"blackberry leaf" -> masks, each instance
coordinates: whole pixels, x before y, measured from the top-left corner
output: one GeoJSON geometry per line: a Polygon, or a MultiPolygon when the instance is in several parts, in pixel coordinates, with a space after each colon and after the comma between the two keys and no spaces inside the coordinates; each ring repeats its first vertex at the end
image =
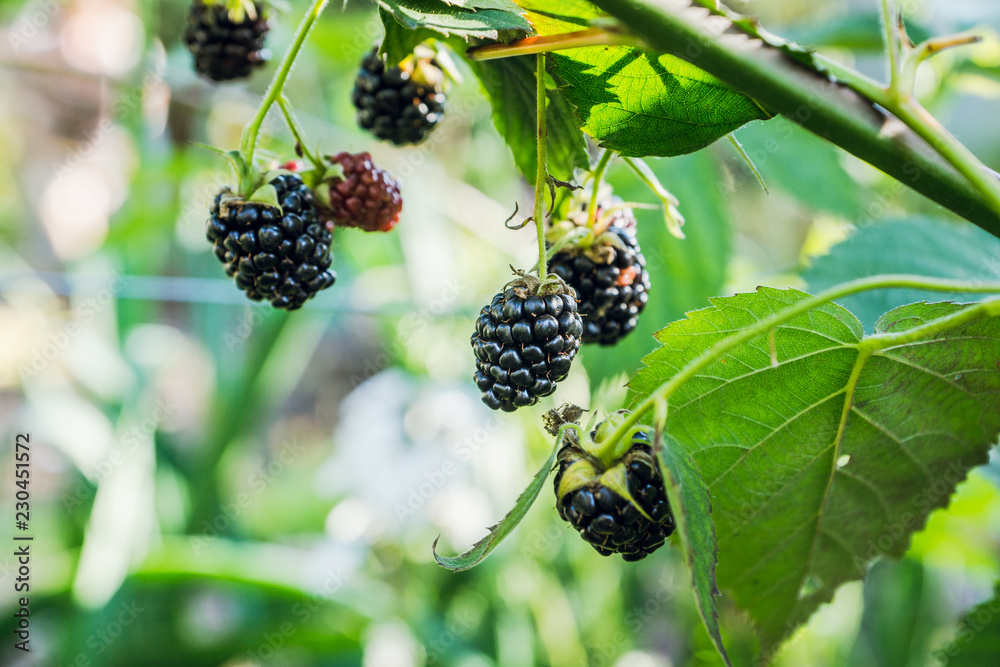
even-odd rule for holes
{"type": "Polygon", "coordinates": [[[379,6],[394,17],[400,24],[410,29],[427,28],[445,35],[455,35],[467,38],[478,37],[497,39],[501,32],[511,31],[520,37],[531,31],[531,27],[516,5],[508,0],[470,0],[448,4],[434,0],[377,0],[379,6]]]}
{"type": "MultiPolygon", "coordinates": [[[[507,58],[487,61],[475,61],[471,64],[491,102],[494,125],[512,151],[515,164],[530,184],[534,184],[537,172],[536,128],[537,124],[535,65],[533,58],[507,58]]],[[[579,130],[580,123],[574,114],[563,92],[549,87],[546,114],[547,133],[546,140],[547,169],[552,176],[563,181],[572,181],[575,169],[589,167],[585,138],[579,130]]]]}
{"type": "MultiPolygon", "coordinates": [[[[890,337],[965,310],[959,305],[918,303],[885,314],[875,327],[876,336],[864,338],[861,324],[849,311],[832,304],[815,308],[732,350],[672,394],[666,434],[684,447],[701,470],[712,496],[719,551],[718,582],[758,624],[765,652],[805,620],[845,582],[862,577],[868,562],[879,555],[900,556],[907,548],[911,533],[922,528],[930,511],[943,506],[970,468],[984,462],[1000,431],[1000,317],[981,317],[943,327],[936,333],[894,343],[890,337]]],[[[809,297],[800,291],[762,288],[757,293],[714,299],[713,305],[663,329],[656,337],[664,345],[644,359],[645,366],[630,384],[640,401],[714,344],[809,297]]]]}
{"type": "MultiPolygon", "coordinates": [[[[696,151],[748,122],[770,118],[758,104],[697,67],[670,55],[658,55],[633,47],[614,46],[610,47],[572,49],[550,55],[555,67],[554,74],[564,83],[563,92],[582,122],[582,129],[601,145],[627,156],[673,156],[696,151]]],[[[527,17],[539,35],[551,35],[584,29],[592,20],[606,16],[592,4],[579,0],[518,0],[518,4],[528,11],[527,17]]]]}

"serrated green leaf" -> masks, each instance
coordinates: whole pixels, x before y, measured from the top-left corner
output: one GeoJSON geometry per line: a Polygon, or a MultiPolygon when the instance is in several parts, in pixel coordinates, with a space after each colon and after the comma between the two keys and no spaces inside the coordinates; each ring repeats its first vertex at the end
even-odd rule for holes
{"type": "MultiPolygon", "coordinates": [[[[711,75],[673,56],[656,54],[631,46],[573,48],[554,53],[555,74],[564,86],[566,97],[574,107],[585,131],[602,146],[631,157],[680,155],[698,150],[752,120],[765,119],[770,116],[748,97],[734,91],[711,75]]],[[[528,11],[527,17],[540,35],[551,35],[582,29],[604,14],[583,0],[518,0],[518,4],[528,11]]]]}
{"type": "Polygon", "coordinates": [[[456,572],[471,569],[480,563],[509,535],[525,516],[544,485],[554,465],[557,455],[562,443],[564,430],[556,440],[552,453],[529,485],[518,498],[514,507],[500,522],[489,528],[489,533],[468,551],[458,556],[452,557],[441,556],[436,552],[437,538],[432,548],[434,557],[438,564],[445,568],[456,572]]]}
{"type": "Polygon", "coordinates": [[[422,28],[413,29],[404,27],[387,11],[380,6],[379,13],[385,32],[379,48],[381,53],[385,54],[388,64],[392,66],[398,65],[403,59],[412,54],[417,45],[428,39],[441,36],[437,32],[422,28]]]}
{"type": "MultiPolygon", "coordinates": [[[[862,228],[845,241],[834,246],[828,255],[815,258],[811,266],[803,275],[811,291],[818,292],[850,280],[885,273],[904,273],[962,280],[997,281],[1000,277],[1000,240],[986,232],[970,224],[923,218],[913,218],[906,220],[893,220],[872,224],[862,228]]],[[[881,314],[900,305],[926,298],[927,293],[910,289],[892,289],[866,292],[841,299],[839,303],[854,312],[870,332],[881,314]]],[[[935,299],[965,302],[975,301],[982,297],[965,293],[936,293],[935,299]]]]}
{"type": "Polygon", "coordinates": [[[994,595],[991,599],[971,609],[961,622],[956,637],[948,647],[934,653],[935,657],[949,667],[994,667],[1000,654],[1000,584],[997,584],[994,595]]]}
{"type": "MultiPolygon", "coordinates": [[[[732,350],[672,394],[666,432],[690,451],[712,493],[719,550],[718,582],[757,623],[766,652],[802,622],[844,582],[862,577],[868,562],[878,555],[900,556],[933,509],[943,506],[970,467],[983,463],[1000,430],[1000,317],[981,317],[959,325],[953,316],[967,307],[951,304],[912,304],[885,315],[876,327],[876,336],[864,339],[860,321],[840,306],[828,304],[809,311],[732,350]],[[916,342],[893,342],[889,335],[911,330],[944,315],[953,317],[934,335],[916,342]]],[[[630,384],[641,400],[712,345],[809,297],[800,291],[762,288],[756,293],[722,298],[656,334],[663,346],[644,359],[645,366],[630,384]]]]}
{"type": "MultiPolygon", "coordinates": [[[[491,101],[494,123],[512,151],[516,166],[530,183],[534,183],[537,169],[536,134],[537,118],[535,56],[524,56],[497,60],[473,62],[473,67],[491,101]]],[[[570,181],[575,168],[587,168],[588,162],[585,139],[578,128],[579,124],[561,91],[549,88],[546,112],[547,137],[546,144],[546,160],[549,173],[559,180],[570,181]]]]}
{"type": "Polygon", "coordinates": [[[502,31],[523,34],[531,32],[531,26],[511,3],[500,0],[477,0],[470,2],[450,4],[436,0],[377,0],[379,6],[394,17],[403,26],[410,29],[427,28],[445,35],[455,35],[467,38],[478,37],[497,39],[502,31]]]}
{"type": "Polygon", "coordinates": [[[679,536],[685,561],[690,571],[696,602],[707,631],[726,665],[731,665],[722,640],[718,620],[717,598],[719,594],[716,584],[717,546],[714,525],[711,518],[712,507],[708,490],[697,466],[684,447],[668,436],[658,452],[660,469],[663,476],[665,488],[675,521],[675,532],[679,536]]]}

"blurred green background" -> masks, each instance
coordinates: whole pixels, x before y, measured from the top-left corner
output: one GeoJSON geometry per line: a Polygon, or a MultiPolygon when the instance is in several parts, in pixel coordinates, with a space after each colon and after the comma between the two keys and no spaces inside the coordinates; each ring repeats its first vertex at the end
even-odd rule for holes
{"type": "MultiPolygon", "coordinates": [[[[678,667],[720,665],[697,616],[681,557],[670,547],[635,565],[600,557],[557,518],[547,490],[512,537],[476,570],[453,575],[434,564],[430,545],[438,534],[445,554],[463,550],[506,512],[552,446],[539,417],[554,401],[510,415],[492,413],[478,401],[468,340],[476,312],[509,279],[509,267],[534,264],[533,230],[508,231],[503,224],[515,207],[530,211],[532,194],[518,175],[472,73],[450,93],[447,119],[424,146],[402,149],[381,145],[355,127],[349,95],[358,61],[382,32],[372,3],[328,7],[285,89],[313,142],[327,153],[368,151],[403,182],[403,220],[391,235],[338,230],[334,247],[338,284],[290,316],[247,302],[222,272],[202,234],[209,200],[231,178],[223,159],[191,142],[234,148],[275,66],[244,84],[213,87],[196,78],[179,38],[187,8],[183,0],[4,0],[0,2],[0,492],[2,545],[13,545],[14,435],[32,434],[31,654],[13,650],[14,549],[0,546],[1,665],[242,666],[398,665],[678,667]]],[[[657,210],[636,210],[654,289],[639,329],[615,349],[586,349],[554,399],[600,410],[615,410],[625,401],[624,381],[654,344],[649,334],[716,296],[760,285],[804,287],[802,270],[855,228],[918,214],[947,219],[936,207],[782,119],[736,132],[767,181],[766,195],[727,141],[688,157],[650,162],[687,217],[685,242],[669,237],[657,210]]],[[[989,597],[1000,572],[1000,461],[963,482],[949,508],[934,514],[902,563],[878,562],[862,582],[846,584],[776,656],[775,665],[937,665],[931,652],[954,638],[961,613],[989,597]]],[[[929,108],[988,164],[999,166],[1000,5],[992,0],[904,2],[913,37],[981,26],[992,36],[977,46],[942,55],[920,71],[919,91],[929,108]]],[[[765,26],[881,78],[882,70],[876,0],[765,0],[731,4],[761,16],[765,26]]],[[[750,665],[755,648],[748,621],[723,598],[721,623],[735,665],[750,665]]],[[[293,0],[270,34],[269,45],[279,59],[307,2],[293,0]]],[[[289,157],[292,142],[277,113],[264,126],[263,148],[289,157]]],[[[652,202],[652,197],[618,164],[609,179],[627,201],[652,202]]],[[[964,269],[973,278],[1000,274],[1000,258],[964,269]]]]}

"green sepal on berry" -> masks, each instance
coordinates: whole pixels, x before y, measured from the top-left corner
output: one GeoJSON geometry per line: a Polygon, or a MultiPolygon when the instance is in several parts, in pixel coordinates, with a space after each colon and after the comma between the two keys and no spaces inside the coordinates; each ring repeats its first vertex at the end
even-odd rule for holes
{"type": "Polygon", "coordinates": [[[582,537],[602,555],[621,554],[626,561],[640,560],[660,547],[674,530],[674,521],[663,483],[663,479],[649,436],[643,427],[635,427],[616,444],[610,438],[627,416],[627,412],[621,411],[611,416],[588,433],[575,430],[572,437],[567,437],[559,453],[554,487],[559,515],[579,531],[582,537]]]}

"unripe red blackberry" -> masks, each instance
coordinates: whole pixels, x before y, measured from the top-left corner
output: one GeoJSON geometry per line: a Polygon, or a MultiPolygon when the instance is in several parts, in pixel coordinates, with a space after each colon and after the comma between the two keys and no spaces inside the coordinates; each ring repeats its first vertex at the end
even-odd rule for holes
{"type": "Polygon", "coordinates": [[[582,326],[574,294],[563,286],[541,295],[537,293],[538,279],[521,273],[519,278],[511,283],[481,310],[471,342],[477,362],[474,378],[486,406],[508,412],[537,403],[540,398],[554,393],[557,383],[566,377],[579,348],[582,326]]]}
{"type": "Polygon", "coordinates": [[[357,118],[359,125],[381,140],[386,140],[398,145],[421,143],[444,115],[445,97],[443,90],[444,73],[429,59],[406,63],[406,67],[389,66],[380,58],[376,49],[372,49],[364,58],[358,73],[352,95],[352,101],[358,111],[357,118]]]}
{"type": "Polygon", "coordinates": [[[340,226],[356,227],[368,232],[381,231],[390,231],[398,222],[403,203],[398,183],[392,175],[375,165],[369,153],[353,154],[343,152],[325,159],[330,165],[340,165],[342,174],[328,173],[319,184],[314,187],[321,221],[328,221],[340,226]]]}
{"type": "MultiPolygon", "coordinates": [[[[613,345],[635,328],[639,315],[647,303],[650,284],[645,260],[635,235],[635,219],[633,213],[618,200],[611,199],[598,206],[595,216],[599,222],[589,243],[569,244],[554,254],[550,262],[550,270],[574,288],[579,298],[579,310],[584,322],[583,342],[613,345]]],[[[571,220],[564,224],[579,226],[579,221],[575,222],[571,220]]]]}
{"type": "MultiPolygon", "coordinates": [[[[576,441],[568,441],[560,450],[554,485],[559,516],[572,525],[589,544],[603,556],[620,553],[625,561],[639,561],[662,546],[674,529],[674,519],[664,490],[662,476],[646,435],[640,432],[633,436],[631,447],[619,458],[606,467],[599,458],[588,452],[576,441]]],[[[591,439],[602,430],[603,423],[591,435],[591,439]]]]}
{"type": "Polygon", "coordinates": [[[195,70],[200,74],[214,81],[219,82],[246,77],[267,62],[270,53],[264,48],[265,37],[270,28],[267,15],[268,9],[264,2],[245,0],[235,3],[224,0],[193,0],[189,12],[188,22],[183,39],[189,51],[193,54],[195,70]]]}
{"type": "Polygon", "coordinates": [[[330,268],[332,233],[319,219],[312,193],[296,174],[281,174],[268,181],[275,190],[280,208],[257,202],[246,201],[226,189],[216,196],[207,225],[206,236],[213,243],[215,255],[224,265],[227,275],[234,277],[237,285],[252,300],[268,300],[274,307],[287,310],[298,309],[318,292],[334,284],[336,276],[330,268]]]}

